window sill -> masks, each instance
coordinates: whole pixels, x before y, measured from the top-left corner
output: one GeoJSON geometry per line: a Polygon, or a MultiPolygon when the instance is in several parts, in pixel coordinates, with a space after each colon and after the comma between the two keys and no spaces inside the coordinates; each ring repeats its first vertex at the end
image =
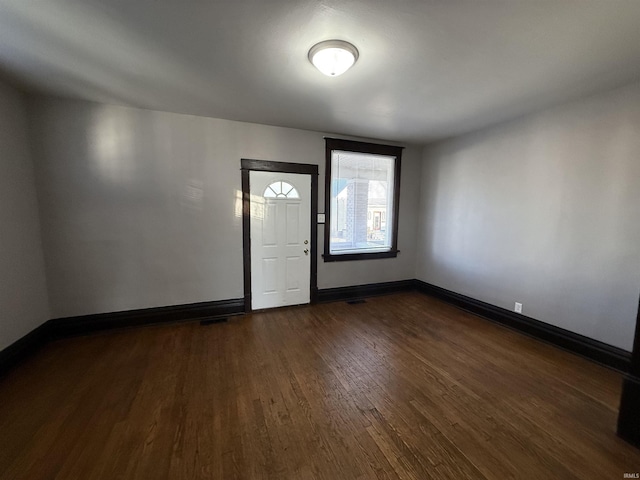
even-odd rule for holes
{"type": "Polygon", "coordinates": [[[328,254],[326,253],[322,255],[324,262],[349,261],[360,260],[367,260],[387,258],[395,258],[401,252],[398,250],[389,250],[391,251],[375,252],[352,253],[338,254],[328,254]]]}

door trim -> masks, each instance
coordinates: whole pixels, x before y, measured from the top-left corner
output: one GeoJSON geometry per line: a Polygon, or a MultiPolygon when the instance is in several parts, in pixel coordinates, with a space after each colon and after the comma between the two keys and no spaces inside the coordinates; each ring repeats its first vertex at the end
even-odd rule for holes
{"type": "Polygon", "coordinates": [[[249,174],[251,170],[311,175],[311,237],[310,242],[311,246],[310,285],[310,304],[317,303],[318,290],[317,285],[317,224],[318,202],[318,165],[248,159],[241,159],[242,197],[243,206],[242,211],[243,252],[244,288],[244,308],[246,313],[252,311],[251,304],[251,253],[250,230],[250,195],[249,174]]]}

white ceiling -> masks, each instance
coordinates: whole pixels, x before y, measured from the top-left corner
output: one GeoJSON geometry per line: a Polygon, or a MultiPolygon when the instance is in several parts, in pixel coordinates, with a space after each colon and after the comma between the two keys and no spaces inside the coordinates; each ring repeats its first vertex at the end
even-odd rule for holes
{"type": "Polygon", "coordinates": [[[27,89],[71,97],[161,110],[415,143],[425,143],[489,125],[573,98],[640,79],[640,0],[504,0],[500,1],[424,0],[237,0],[233,1],[103,0],[0,0],[0,69],[27,89]],[[308,49],[319,41],[334,38],[350,41],[360,50],[360,59],[353,69],[337,79],[321,75],[307,60],[308,49]]]}

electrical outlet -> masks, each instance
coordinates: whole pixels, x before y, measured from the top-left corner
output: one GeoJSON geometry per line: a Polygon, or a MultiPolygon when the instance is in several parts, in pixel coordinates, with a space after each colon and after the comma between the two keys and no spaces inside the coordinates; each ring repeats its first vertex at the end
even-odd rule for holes
{"type": "Polygon", "coordinates": [[[514,311],[517,313],[522,313],[522,309],[523,307],[522,303],[516,302],[515,303],[514,311]]]}

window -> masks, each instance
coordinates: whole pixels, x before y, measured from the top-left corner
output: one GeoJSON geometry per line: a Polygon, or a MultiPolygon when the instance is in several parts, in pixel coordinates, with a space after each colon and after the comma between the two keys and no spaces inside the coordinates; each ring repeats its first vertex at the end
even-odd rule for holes
{"type": "Polygon", "coordinates": [[[337,261],[396,257],[398,252],[397,245],[398,206],[400,182],[400,165],[402,148],[398,147],[327,138],[326,143],[326,172],[325,211],[328,217],[325,229],[324,261],[337,261]]]}
{"type": "Polygon", "coordinates": [[[265,198],[283,198],[296,199],[300,198],[298,193],[296,189],[292,185],[287,182],[281,181],[277,181],[268,186],[265,190],[263,196],[265,198]]]}

